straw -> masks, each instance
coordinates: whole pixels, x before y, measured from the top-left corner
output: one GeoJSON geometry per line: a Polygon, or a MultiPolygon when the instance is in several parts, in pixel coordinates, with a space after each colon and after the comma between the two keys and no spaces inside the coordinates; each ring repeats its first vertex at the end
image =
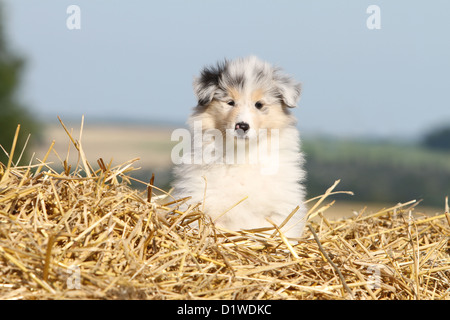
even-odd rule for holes
{"type": "MultiPolygon", "coordinates": [[[[357,216],[333,221],[327,213],[333,211],[334,194],[352,194],[338,189],[338,180],[323,194],[310,199],[307,226],[298,243],[289,242],[280,229],[295,218],[296,207],[282,225],[251,230],[233,231],[220,228],[202,211],[202,204],[194,204],[181,211],[179,204],[187,200],[188,194],[176,199],[156,186],[154,176],[142,182],[142,189],[131,188],[129,181],[139,181],[131,176],[137,159],[118,164],[111,161],[106,165],[102,158],[97,161],[98,168],[94,168],[82,152],[82,140],[75,141],[61,120],[62,125],[79,155],[81,166],[69,164],[65,159],[60,162],[63,168],[60,173],[46,162],[54,145],[53,141],[44,159],[21,167],[13,162],[14,144],[7,164],[0,164],[0,299],[240,299],[244,300],[297,299],[344,299],[369,300],[450,299],[450,221],[447,203],[439,214],[428,216],[421,213],[414,200],[375,212],[361,211],[357,216]]],[[[230,203],[230,208],[240,203],[230,203]]]]}

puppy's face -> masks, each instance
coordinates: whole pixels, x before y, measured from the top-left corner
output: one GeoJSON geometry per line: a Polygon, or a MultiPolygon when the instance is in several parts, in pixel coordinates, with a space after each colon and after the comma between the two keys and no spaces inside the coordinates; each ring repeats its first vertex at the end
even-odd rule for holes
{"type": "Polygon", "coordinates": [[[263,88],[254,88],[245,90],[242,88],[231,87],[221,92],[222,97],[213,99],[207,106],[203,117],[211,119],[210,123],[211,127],[206,129],[220,129],[223,133],[232,132],[233,136],[237,138],[253,138],[259,131],[259,129],[280,129],[290,124],[292,119],[286,107],[277,99],[273,97],[267,89],[263,88]]]}
{"type": "Polygon", "coordinates": [[[220,64],[215,67],[203,69],[200,77],[194,81],[194,89],[198,99],[198,104],[194,116],[195,120],[202,120],[202,126],[204,130],[211,129],[218,129],[224,133],[231,132],[235,138],[250,138],[256,135],[260,129],[280,129],[292,125],[295,121],[288,109],[296,106],[300,93],[300,85],[296,83],[290,78],[280,73],[280,71],[254,57],[250,57],[220,64]]]}

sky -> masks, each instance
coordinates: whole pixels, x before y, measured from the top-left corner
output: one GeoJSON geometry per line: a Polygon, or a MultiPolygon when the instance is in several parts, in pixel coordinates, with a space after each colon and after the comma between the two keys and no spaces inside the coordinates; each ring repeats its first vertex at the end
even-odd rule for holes
{"type": "Polygon", "coordinates": [[[206,0],[128,1],[108,0],[3,0],[6,31],[11,48],[27,60],[19,96],[41,120],[56,121],[57,115],[64,119],[80,119],[83,114],[87,122],[104,119],[133,120],[144,122],[184,123],[196,103],[191,83],[203,66],[213,64],[218,60],[255,55],[282,68],[303,85],[303,92],[297,108],[293,110],[303,134],[323,134],[342,137],[360,137],[417,139],[431,128],[450,123],[449,89],[450,85],[450,0],[418,1],[310,0],[270,1],[266,0],[226,1],[206,0]],[[66,12],[70,4],[79,6],[79,29],[68,29],[67,20],[72,21],[72,12],[66,12]],[[374,11],[366,12],[371,4],[379,7],[379,20],[373,20],[374,11]],[[369,29],[367,21],[379,23],[379,29],[369,29]]]}

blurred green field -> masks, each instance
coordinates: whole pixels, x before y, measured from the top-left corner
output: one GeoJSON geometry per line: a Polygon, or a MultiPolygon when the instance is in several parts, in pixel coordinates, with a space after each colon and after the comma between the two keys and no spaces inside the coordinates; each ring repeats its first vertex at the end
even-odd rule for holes
{"type": "Polygon", "coordinates": [[[303,149],[308,154],[313,154],[324,161],[337,162],[350,162],[355,160],[364,162],[371,165],[375,165],[384,162],[388,162],[399,167],[404,165],[410,168],[415,168],[419,169],[425,166],[430,166],[440,168],[446,171],[450,171],[450,152],[430,150],[412,143],[401,142],[377,141],[338,140],[327,138],[310,138],[303,141],[303,149]]]}
{"type": "MultiPolygon", "coordinates": [[[[433,151],[412,144],[387,142],[339,140],[320,138],[305,138],[302,142],[302,147],[306,155],[306,169],[308,173],[307,186],[309,198],[322,194],[336,180],[341,180],[337,189],[354,192],[354,196],[347,195],[335,196],[336,204],[326,213],[337,217],[350,215],[366,207],[370,211],[392,206],[398,203],[413,200],[422,201],[419,207],[428,213],[443,211],[445,196],[450,195],[450,153],[433,151]]],[[[88,161],[97,168],[97,159],[102,158],[106,164],[111,160],[113,165],[118,165],[134,158],[141,158],[133,166],[141,168],[130,175],[147,183],[154,172],[156,174],[155,184],[166,191],[170,187],[172,163],[170,156],[171,149],[177,142],[171,142],[171,132],[176,128],[133,124],[106,124],[86,123],[82,133],[82,145],[88,161]]],[[[42,159],[51,143],[55,139],[55,149],[59,157],[53,152],[49,158],[51,168],[62,168],[60,159],[65,159],[71,143],[60,123],[47,124],[40,144],[35,147],[36,157],[42,159]]],[[[79,140],[80,124],[65,124],[69,129],[73,128],[73,137],[79,140]]],[[[69,152],[69,163],[75,165],[78,160],[72,145],[69,152]]],[[[143,186],[139,184],[134,185],[138,188],[143,186]]]]}
{"type": "Polygon", "coordinates": [[[315,138],[303,141],[303,149],[306,153],[307,161],[306,167],[308,172],[308,190],[311,195],[318,193],[329,184],[331,179],[341,179],[340,187],[355,192],[355,201],[387,203],[406,202],[413,199],[422,200],[424,205],[443,207],[446,196],[450,195],[450,152],[430,150],[410,143],[390,142],[336,140],[315,138]]]}

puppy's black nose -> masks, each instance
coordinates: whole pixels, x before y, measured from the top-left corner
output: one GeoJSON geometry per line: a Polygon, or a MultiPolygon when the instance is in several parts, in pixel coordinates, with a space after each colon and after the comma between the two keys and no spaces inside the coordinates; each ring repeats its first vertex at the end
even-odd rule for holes
{"type": "Polygon", "coordinates": [[[235,130],[241,129],[242,130],[245,132],[249,130],[250,127],[248,123],[242,122],[240,122],[235,125],[235,130]]]}

